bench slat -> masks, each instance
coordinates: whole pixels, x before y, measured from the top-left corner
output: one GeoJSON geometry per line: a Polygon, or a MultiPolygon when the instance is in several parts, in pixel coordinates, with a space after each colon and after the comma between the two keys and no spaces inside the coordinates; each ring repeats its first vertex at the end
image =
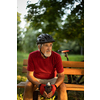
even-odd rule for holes
{"type": "Polygon", "coordinates": [[[84,91],[84,88],[67,88],[67,90],[78,91],[84,91]]]}
{"type": "MultiPolygon", "coordinates": [[[[78,90],[83,91],[84,91],[84,85],[71,84],[66,84],[66,90],[73,90],[80,91],[78,90]]],[[[21,83],[17,84],[17,88],[24,88],[25,87],[25,83],[27,82],[19,82],[21,83]]]]}
{"type": "Polygon", "coordinates": [[[84,75],[84,69],[76,69],[64,68],[64,74],[73,75],[84,75]]]}
{"type": "Polygon", "coordinates": [[[67,89],[69,87],[73,87],[71,88],[75,87],[74,88],[80,87],[78,88],[84,88],[84,85],[74,84],[66,84],[67,89]]]}
{"type": "Polygon", "coordinates": [[[17,84],[17,88],[24,88],[25,87],[25,83],[27,82],[21,82],[17,84]]]}
{"type": "MultiPolygon", "coordinates": [[[[84,69],[76,69],[64,68],[64,74],[75,75],[84,75],[84,69]]],[[[25,66],[23,66],[22,72],[25,73],[27,72],[27,67],[25,66]]]]}
{"type": "MultiPolygon", "coordinates": [[[[84,62],[74,61],[62,61],[63,67],[78,67],[76,68],[80,67],[78,68],[84,68],[84,62]]],[[[24,59],[23,62],[24,67],[26,65],[27,67],[28,63],[28,59],[24,59]]]]}
{"type": "Polygon", "coordinates": [[[23,61],[23,65],[28,65],[28,59],[24,59],[23,61]]]}
{"type": "Polygon", "coordinates": [[[22,73],[27,73],[27,66],[23,66],[22,73]]]}
{"type": "Polygon", "coordinates": [[[84,62],[81,62],[77,61],[79,62],[75,61],[62,61],[63,67],[75,67],[80,68],[84,68],[84,62]]]}
{"type": "Polygon", "coordinates": [[[74,91],[72,90],[77,91],[84,91],[84,85],[72,84],[66,84],[66,90],[71,90],[74,91]]]}

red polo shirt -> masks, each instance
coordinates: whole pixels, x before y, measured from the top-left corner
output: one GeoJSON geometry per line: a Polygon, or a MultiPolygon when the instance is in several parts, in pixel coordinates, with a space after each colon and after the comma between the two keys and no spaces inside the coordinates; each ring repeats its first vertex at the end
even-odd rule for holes
{"type": "Polygon", "coordinates": [[[60,73],[64,71],[62,64],[62,62],[61,58],[59,54],[53,51],[52,52],[51,56],[45,59],[42,57],[40,51],[36,50],[38,51],[31,52],[29,55],[28,61],[28,65],[27,70],[30,71],[34,71],[34,76],[41,79],[50,79],[56,77],[56,70],[58,74],[59,73],[60,73]]]}

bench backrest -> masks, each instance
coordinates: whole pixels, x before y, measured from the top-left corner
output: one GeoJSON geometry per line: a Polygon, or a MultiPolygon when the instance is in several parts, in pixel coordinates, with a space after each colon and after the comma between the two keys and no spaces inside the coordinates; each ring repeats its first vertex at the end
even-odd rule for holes
{"type": "MultiPolygon", "coordinates": [[[[74,61],[62,61],[62,62],[64,69],[64,74],[73,75],[84,75],[84,62],[74,61]]],[[[28,59],[24,59],[23,62],[23,68],[22,72],[25,73],[27,72],[28,59]]]]}

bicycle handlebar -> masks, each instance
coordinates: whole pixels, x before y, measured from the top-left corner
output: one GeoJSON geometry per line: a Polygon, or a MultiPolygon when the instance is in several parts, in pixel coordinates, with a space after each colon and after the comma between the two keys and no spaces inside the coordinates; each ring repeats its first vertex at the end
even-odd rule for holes
{"type": "Polygon", "coordinates": [[[58,52],[60,52],[64,53],[72,51],[73,50],[58,50],[58,52]]]}

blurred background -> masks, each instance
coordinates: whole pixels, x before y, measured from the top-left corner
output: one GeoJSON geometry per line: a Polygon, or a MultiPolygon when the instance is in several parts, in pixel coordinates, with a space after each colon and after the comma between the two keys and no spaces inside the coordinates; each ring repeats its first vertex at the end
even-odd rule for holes
{"type": "Polygon", "coordinates": [[[17,0],[17,51],[25,52],[29,53],[35,50],[37,50],[36,39],[36,38],[39,34],[46,33],[47,33],[53,36],[53,37],[56,41],[53,46],[53,50],[56,51],[60,50],[59,49],[63,50],[64,49],[69,49],[73,50],[72,54],[77,54],[84,55],[84,0],[17,0]]]}
{"type": "MultiPolygon", "coordinates": [[[[30,52],[37,50],[36,40],[39,35],[43,33],[47,33],[51,35],[52,35],[56,42],[53,43],[53,50],[57,52],[59,51],[57,50],[67,50],[65,49],[74,50],[70,52],[69,51],[68,56],[70,61],[83,61],[84,59],[84,0],[17,0],[17,83],[21,82],[22,81],[26,81],[27,79],[26,74],[24,73],[22,73],[23,59],[28,59],[28,56],[30,52]]],[[[68,95],[69,100],[84,100],[84,92],[74,91],[70,91],[68,95]]],[[[17,100],[23,100],[23,93],[24,89],[18,88],[17,91],[17,100]]],[[[60,54],[63,61],[67,59],[64,56],[64,54],[60,54]]]]}

